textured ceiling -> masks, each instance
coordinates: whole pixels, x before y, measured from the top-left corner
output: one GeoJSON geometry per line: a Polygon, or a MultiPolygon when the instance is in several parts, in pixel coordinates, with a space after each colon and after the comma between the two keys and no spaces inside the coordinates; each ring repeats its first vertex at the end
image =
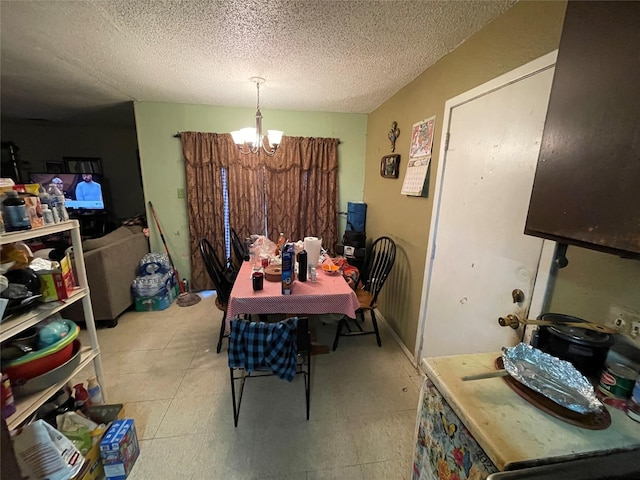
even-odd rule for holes
{"type": "Polygon", "coordinates": [[[369,113],[447,53],[516,2],[512,0],[482,1],[353,1],[293,0],[161,1],[157,0],[1,1],[1,105],[4,118],[42,118],[54,121],[66,121],[110,112],[115,116],[132,110],[121,105],[132,100],[251,107],[255,105],[255,85],[248,80],[252,75],[267,78],[261,90],[262,109],[369,113]]]}

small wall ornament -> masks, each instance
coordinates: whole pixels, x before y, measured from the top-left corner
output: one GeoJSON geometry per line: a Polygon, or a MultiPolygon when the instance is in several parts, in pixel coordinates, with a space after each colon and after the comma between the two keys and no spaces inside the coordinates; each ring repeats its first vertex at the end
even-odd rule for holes
{"type": "Polygon", "coordinates": [[[384,178],[398,178],[399,174],[399,170],[400,154],[389,154],[391,155],[386,155],[381,158],[380,169],[380,175],[384,178]]]}
{"type": "Polygon", "coordinates": [[[390,131],[388,133],[388,139],[390,140],[391,144],[391,152],[395,152],[395,143],[400,134],[400,129],[399,129],[396,121],[393,121],[391,127],[390,131]]]}

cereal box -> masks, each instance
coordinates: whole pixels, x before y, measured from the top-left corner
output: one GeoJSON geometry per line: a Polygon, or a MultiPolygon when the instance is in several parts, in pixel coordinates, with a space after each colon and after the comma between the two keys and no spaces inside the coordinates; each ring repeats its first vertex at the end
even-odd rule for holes
{"type": "Polygon", "coordinates": [[[100,442],[100,451],[106,480],[125,480],[129,474],[139,454],[139,446],[134,421],[133,419],[115,420],[100,442]]]}

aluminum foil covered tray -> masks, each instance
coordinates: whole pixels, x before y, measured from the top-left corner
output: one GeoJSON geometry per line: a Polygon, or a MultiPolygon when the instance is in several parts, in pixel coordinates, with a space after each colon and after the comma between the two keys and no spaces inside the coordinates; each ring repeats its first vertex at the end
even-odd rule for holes
{"type": "Polygon", "coordinates": [[[571,363],[559,359],[523,343],[521,343],[513,347],[503,349],[502,357],[505,369],[509,375],[524,385],[543,395],[558,404],[573,411],[583,414],[594,413],[603,410],[604,406],[597,398],[592,384],[571,363]]]}

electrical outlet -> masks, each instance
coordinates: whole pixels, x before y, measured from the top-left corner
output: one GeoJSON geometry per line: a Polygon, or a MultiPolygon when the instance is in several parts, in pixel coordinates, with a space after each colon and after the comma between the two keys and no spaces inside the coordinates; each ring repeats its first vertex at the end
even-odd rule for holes
{"type": "Polygon", "coordinates": [[[609,310],[609,314],[607,320],[607,324],[622,333],[632,337],[633,338],[640,336],[640,313],[618,305],[612,305],[609,310]]]}

